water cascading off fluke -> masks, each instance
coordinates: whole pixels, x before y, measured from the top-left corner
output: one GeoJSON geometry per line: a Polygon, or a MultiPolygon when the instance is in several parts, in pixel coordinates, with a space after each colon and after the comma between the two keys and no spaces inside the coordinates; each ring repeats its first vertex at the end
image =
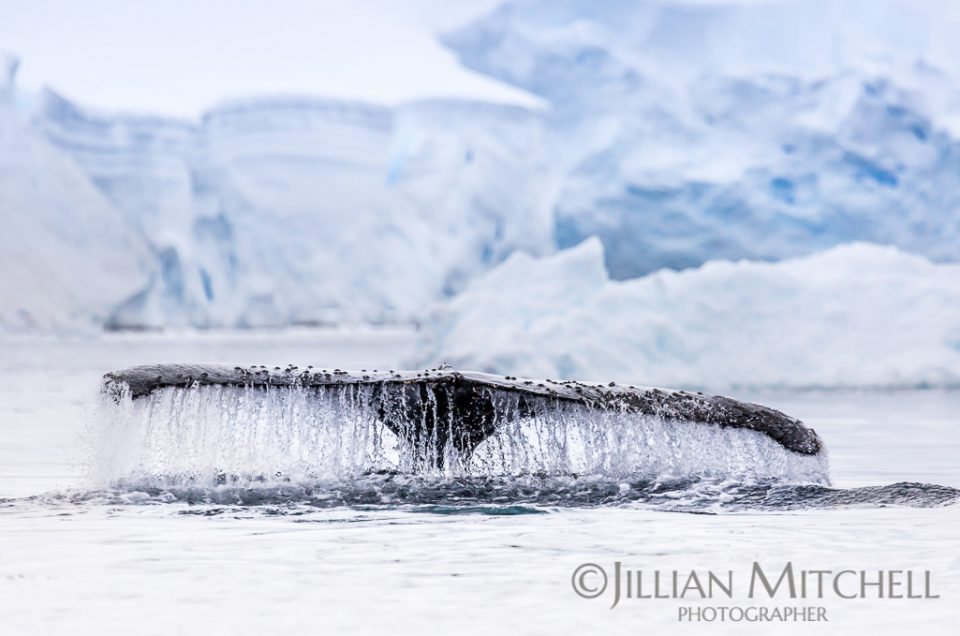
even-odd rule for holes
{"type": "Polygon", "coordinates": [[[812,429],[776,410],[727,398],[683,391],[567,381],[538,380],[450,370],[346,372],[341,370],[193,365],[147,365],[110,373],[103,378],[108,407],[118,415],[112,454],[125,457],[120,471],[195,477],[204,471],[343,477],[345,473],[382,469],[424,473],[496,474],[545,473],[662,474],[747,472],[764,478],[799,474],[803,480],[827,481],[823,445],[812,429]],[[391,450],[386,437],[396,438],[396,451],[391,450]]]}

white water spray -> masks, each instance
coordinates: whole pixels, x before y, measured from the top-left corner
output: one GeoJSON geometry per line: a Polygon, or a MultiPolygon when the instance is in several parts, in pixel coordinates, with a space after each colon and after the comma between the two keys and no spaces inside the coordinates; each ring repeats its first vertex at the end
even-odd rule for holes
{"type": "Polygon", "coordinates": [[[826,454],[806,455],[788,450],[766,435],[747,429],[665,419],[634,413],[604,411],[569,403],[546,403],[531,415],[517,416],[516,394],[492,389],[492,398],[497,401],[495,431],[466,458],[449,444],[437,450],[429,438],[416,442],[396,436],[382,421],[378,407],[384,397],[371,385],[319,387],[283,386],[263,387],[209,386],[161,389],[134,401],[129,395],[103,396],[90,478],[97,485],[135,484],[159,488],[178,488],[343,482],[373,473],[421,473],[438,477],[498,477],[536,474],[594,476],[612,480],[714,477],[747,481],[772,479],[788,483],[829,483],[826,454]]]}

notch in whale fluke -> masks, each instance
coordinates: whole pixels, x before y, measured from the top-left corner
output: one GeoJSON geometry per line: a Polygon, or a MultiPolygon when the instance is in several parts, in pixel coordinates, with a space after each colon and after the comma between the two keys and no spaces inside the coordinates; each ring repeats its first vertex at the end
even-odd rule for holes
{"type": "Polygon", "coordinates": [[[136,400],[164,387],[188,388],[216,385],[257,388],[286,387],[330,392],[360,386],[369,387],[372,404],[383,423],[395,433],[422,449],[426,443],[440,449],[451,443],[460,453],[469,455],[477,445],[496,431],[498,423],[517,417],[530,417],[552,408],[575,404],[588,409],[646,415],[672,421],[708,424],[752,430],[766,435],[791,452],[816,456],[824,450],[819,436],[799,420],[771,408],[724,397],[675,390],[570,381],[537,380],[442,368],[419,371],[346,371],[338,369],[251,366],[247,367],[166,364],[141,366],[105,374],[104,390],[118,399],[125,394],[136,400]]]}

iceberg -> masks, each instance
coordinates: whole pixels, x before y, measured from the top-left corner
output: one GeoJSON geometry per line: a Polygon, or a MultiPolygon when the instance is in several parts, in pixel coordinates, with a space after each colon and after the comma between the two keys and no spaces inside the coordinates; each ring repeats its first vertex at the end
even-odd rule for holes
{"type": "Polygon", "coordinates": [[[735,387],[950,387],[960,385],[960,265],[935,263],[891,246],[852,244],[776,263],[715,261],[682,272],[664,270],[630,281],[612,281],[605,270],[602,243],[595,238],[541,260],[517,253],[472,284],[465,292],[435,308],[424,327],[420,349],[425,352],[418,364],[442,362],[491,372],[554,378],[613,378],[622,383],[720,389],[735,387]]]}
{"type": "Polygon", "coordinates": [[[24,331],[99,328],[116,305],[144,284],[149,254],[147,246],[90,181],[81,169],[24,120],[15,103],[14,76],[17,66],[15,57],[0,58],[0,227],[0,324],[0,333],[15,333],[24,331]]]}

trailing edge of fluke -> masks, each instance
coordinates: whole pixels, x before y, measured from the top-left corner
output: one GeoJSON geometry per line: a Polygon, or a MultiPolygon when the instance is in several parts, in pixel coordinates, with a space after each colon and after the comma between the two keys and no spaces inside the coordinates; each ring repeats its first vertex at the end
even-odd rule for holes
{"type": "Polygon", "coordinates": [[[126,394],[135,400],[167,387],[187,388],[219,385],[251,388],[296,387],[329,391],[365,387],[382,422],[395,433],[417,443],[429,439],[441,448],[449,441],[460,452],[469,454],[479,443],[494,433],[498,423],[514,417],[525,417],[565,404],[616,413],[634,413],[680,422],[701,423],[751,430],[766,435],[790,451],[815,456],[824,450],[819,436],[800,421],[774,409],[721,396],[665,389],[569,381],[537,380],[442,368],[418,371],[350,371],[293,366],[268,368],[264,366],[238,367],[203,365],[164,364],[140,366],[105,374],[103,390],[117,398],[126,394]]]}

